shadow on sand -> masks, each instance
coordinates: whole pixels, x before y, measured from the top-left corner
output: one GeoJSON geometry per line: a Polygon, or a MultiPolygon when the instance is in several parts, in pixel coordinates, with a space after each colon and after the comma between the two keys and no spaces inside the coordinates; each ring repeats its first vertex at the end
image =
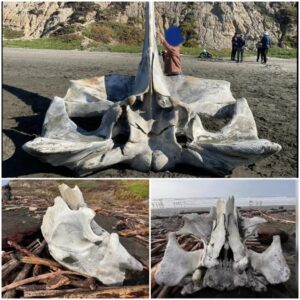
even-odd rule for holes
{"type": "MultiPolygon", "coordinates": [[[[40,136],[42,129],[45,115],[51,103],[51,99],[45,97],[35,93],[19,88],[3,84],[3,89],[15,96],[26,104],[31,107],[35,115],[18,117],[14,118],[18,125],[14,128],[4,129],[3,132],[14,144],[14,154],[8,159],[2,162],[2,174],[4,178],[20,177],[25,176],[31,177],[35,174],[39,174],[38,177],[52,177],[55,175],[66,177],[78,177],[75,173],[65,167],[54,167],[49,164],[41,162],[34,157],[26,153],[22,148],[25,143],[32,140],[36,137],[40,136]]],[[[214,175],[204,170],[200,170],[192,166],[182,165],[178,165],[173,171],[188,175],[199,177],[210,177],[214,175]]],[[[128,171],[128,166],[124,164],[120,164],[118,165],[109,167],[109,169],[114,170],[113,175],[109,174],[110,175],[103,174],[99,171],[93,174],[89,174],[88,177],[122,177],[122,173],[128,171]]],[[[81,118],[73,119],[82,129],[91,130],[96,129],[99,125],[99,119],[92,118],[91,120],[80,120],[81,118]]],[[[136,175],[130,176],[128,177],[156,177],[155,174],[137,172],[136,175]]]]}
{"type": "Polygon", "coordinates": [[[36,137],[41,133],[43,123],[46,112],[51,102],[50,99],[23,89],[3,84],[3,89],[15,96],[26,104],[31,107],[35,115],[19,117],[15,118],[18,125],[14,128],[10,129],[4,129],[3,132],[14,144],[15,150],[14,154],[8,159],[2,162],[2,173],[3,177],[17,177],[27,175],[31,175],[35,173],[58,173],[67,176],[72,176],[69,170],[65,168],[55,168],[47,164],[41,162],[28,154],[22,149],[22,145],[36,137]]]}

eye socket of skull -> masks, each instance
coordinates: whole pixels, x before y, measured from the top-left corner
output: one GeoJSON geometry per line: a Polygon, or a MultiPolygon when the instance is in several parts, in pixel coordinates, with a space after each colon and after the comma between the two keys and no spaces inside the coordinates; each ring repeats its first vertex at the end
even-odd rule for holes
{"type": "Polygon", "coordinates": [[[222,130],[222,128],[223,128],[231,122],[232,119],[233,118],[228,116],[224,117],[225,116],[220,117],[205,115],[201,115],[201,121],[204,128],[205,129],[211,132],[218,132],[222,130]]]}
{"type": "Polygon", "coordinates": [[[86,131],[93,131],[99,128],[99,124],[100,125],[102,121],[102,117],[100,116],[96,116],[98,117],[71,117],[70,119],[80,128],[86,131]]]}

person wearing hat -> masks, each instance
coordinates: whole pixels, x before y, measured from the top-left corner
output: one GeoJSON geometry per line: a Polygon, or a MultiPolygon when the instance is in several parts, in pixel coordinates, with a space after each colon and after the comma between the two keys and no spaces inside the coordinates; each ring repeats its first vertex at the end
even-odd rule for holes
{"type": "Polygon", "coordinates": [[[271,48],[271,38],[268,32],[264,32],[262,39],[261,38],[262,48],[261,52],[262,54],[262,63],[267,63],[267,56],[269,48],[271,48]]]}
{"type": "Polygon", "coordinates": [[[245,46],[245,42],[244,35],[242,34],[240,34],[237,40],[237,61],[236,61],[237,63],[242,62],[243,62],[243,57],[245,46]]]}
{"type": "Polygon", "coordinates": [[[163,47],[163,51],[164,71],[165,75],[170,76],[181,75],[182,73],[181,61],[180,54],[180,44],[176,44],[181,41],[175,41],[171,39],[170,40],[170,41],[166,40],[164,36],[158,31],[157,30],[157,35],[163,47]]]}

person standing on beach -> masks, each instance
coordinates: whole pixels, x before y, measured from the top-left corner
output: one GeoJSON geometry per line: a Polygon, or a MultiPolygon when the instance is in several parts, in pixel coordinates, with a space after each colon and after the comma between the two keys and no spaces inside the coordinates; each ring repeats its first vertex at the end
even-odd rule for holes
{"type": "Polygon", "coordinates": [[[262,61],[262,44],[261,40],[263,36],[262,35],[256,44],[257,52],[257,63],[261,57],[261,63],[262,61]]]}
{"type": "Polygon", "coordinates": [[[232,42],[231,60],[233,61],[237,60],[234,58],[236,57],[237,47],[238,35],[236,32],[232,38],[231,42],[232,42]]]}
{"type": "Polygon", "coordinates": [[[245,46],[245,41],[243,33],[242,35],[241,33],[237,40],[237,61],[236,61],[237,63],[242,62],[243,62],[243,58],[245,46]]]}
{"type": "Polygon", "coordinates": [[[157,35],[162,45],[164,50],[163,51],[164,71],[165,75],[170,76],[182,75],[181,59],[180,56],[180,45],[178,45],[174,46],[170,44],[160,32],[157,32],[157,35]]]}
{"type": "Polygon", "coordinates": [[[262,63],[266,64],[267,62],[267,56],[269,48],[271,48],[271,38],[268,32],[265,32],[263,35],[262,40],[261,38],[262,48],[262,63]]]}

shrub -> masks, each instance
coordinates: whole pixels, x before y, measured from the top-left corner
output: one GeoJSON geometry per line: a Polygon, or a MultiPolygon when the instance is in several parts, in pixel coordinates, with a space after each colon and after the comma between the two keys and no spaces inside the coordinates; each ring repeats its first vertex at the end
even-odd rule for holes
{"type": "Polygon", "coordinates": [[[187,40],[184,44],[185,47],[197,47],[199,46],[199,42],[195,39],[189,39],[191,40],[187,40]]]}
{"type": "Polygon", "coordinates": [[[87,37],[93,40],[98,42],[107,43],[111,42],[113,34],[113,30],[109,27],[103,24],[99,23],[93,23],[85,29],[83,30],[82,34],[87,37]]]}
{"type": "Polygon", "coordinates": [[[101,42],[105,44],[109,43],[114,40],[122,44],[131,44],[135,45],[143,43],[143,38],[144,34],[142,30],[133,26],[128,25],[115,22],[100,22],[98,23],[94,23],[90,25],[82,32],[84,36],[96,41],[101,42]]]}
{"type": "Polygon", "coordinates": [[[7,27],[4,27],[3,30],[3,37],[7,39],[13,39],[20,38],[24,36],[24,31],[16,30],[11,29],[7,27]]]}

